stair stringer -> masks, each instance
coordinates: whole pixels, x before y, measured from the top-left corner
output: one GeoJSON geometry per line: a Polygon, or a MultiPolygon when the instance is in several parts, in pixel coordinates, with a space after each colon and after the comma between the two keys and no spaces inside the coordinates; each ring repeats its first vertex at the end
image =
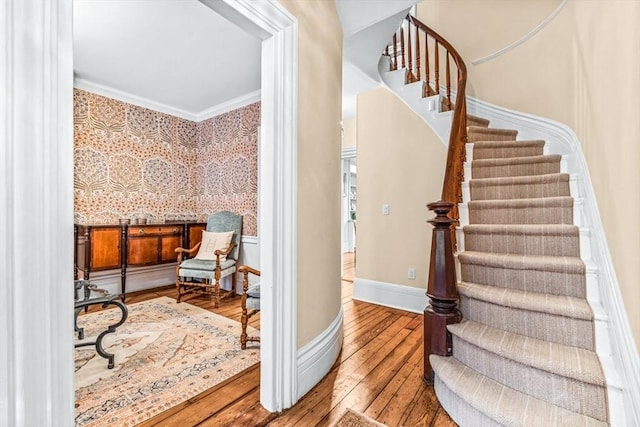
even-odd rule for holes
{"type": "Polygon", "coordinates": [[[390,57],[382,55],[379,61],[378,66],[382,86],[387,88],[393,93],[414,112],[420,116],[439,138],[445,146],[448,146],[449,137],[451,126],[453,111],[440,112],[442,96],[436,95],[426,98],[422,98],[423,82],[421,81],[409,84],[405,84],[407,72],[406,68],[393,71],[389,71],[390,67],[390,57]]]}
{"type": "MultiPolygon", "coordinates": [[[[467,104],[469,114],[489,119],[493,128],[518,129],[518,140],[530,140],[541,139],[546,141],[545,154],[562,154],[562,171],[570,174],[572,178],[571,193],[575,200],[580,200],[581,257],[587,266],[588,288],[588,298],[596,317],[596,344],[608,385],[610,422],[612,426],[621,425],[635,425],[640,423],[640,361],[611,257],[598,208],[586,161],[579,140],[573,131],[564,124],[543,118],[510,110],[468,97],[467,104]]],[[[469,202],[468,197],[463,203],[469,202]]]]}

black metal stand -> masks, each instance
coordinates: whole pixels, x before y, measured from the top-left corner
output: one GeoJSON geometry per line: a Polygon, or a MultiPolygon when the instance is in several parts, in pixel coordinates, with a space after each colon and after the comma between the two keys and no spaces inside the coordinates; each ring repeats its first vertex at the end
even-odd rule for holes
{"type": "Polygon", "coordinates": [[[80,280],[76,282],[76,290],[84,286],[84,299],[80,300],[76,300],[74,314],[74,328],[77,333],[80,340],[84,339],[84,328],[79,327],[77,323],[80,312],[87,309],[91,306],[98,305],[102,305],[103,309],[111,305],[117,306],[121,312],[121,319],[113,325],[109,325],[106,329],[98,335],[95,341],[78,342],[74,344],[74,348],[95,345],[96,351],[101,357],[108,359],[108,368],[111,369],[114,367],[114,354],[107,353],[102,346],[102,341],[107,334],[115,332],[117,327],[121,326],[126,320],[128,316],[128,310],[124,303],[115,299],[120,295],[109,295],[96,298],[89,298],[91,291],[101,291],[94,288],[90,288],[88,281],[80,280]]]}

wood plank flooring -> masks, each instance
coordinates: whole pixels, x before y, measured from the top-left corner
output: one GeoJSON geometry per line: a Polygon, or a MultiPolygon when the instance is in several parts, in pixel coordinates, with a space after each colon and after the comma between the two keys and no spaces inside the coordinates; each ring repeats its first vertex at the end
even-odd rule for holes
{"type": "MultiPolygon", "coordinates": [[[[438,403],[432,387],[424,384],[422,380],[423,359],[422,340],[423,323],[421,315],[352,300],[354,269],[353,254],[345,254],[345,266],[342,284],[342,299],[344,310],[344,340],[342,352],[328,375],[293,407],[279,414],[269,413],[259,404],[260,366],[255,366],[175,407],[170,409],[141,424],[145,427],[162,426],[328,426],[338,419],[345,409],[351,408],[389,426],[440,426],[447,427],[456,425],[438,403]]],[[[213,301],[195,297],[190,303],[239,321],[240,317],[239,298],[228,300],[217,309],[213,309],[213,301]]],[[[128,295],[127,304],[162,296],[175,296],[175,287],[167,287],[128,295]]],[[[251,319],[251,325],[259,329],[259,315],[251,319]]]]}

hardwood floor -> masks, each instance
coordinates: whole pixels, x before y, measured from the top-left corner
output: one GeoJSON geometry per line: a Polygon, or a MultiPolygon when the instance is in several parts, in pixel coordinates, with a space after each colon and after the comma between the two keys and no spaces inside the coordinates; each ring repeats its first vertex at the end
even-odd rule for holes
{"type": "MultiPolygon", "coordinates": [[[[197,396],[141,424],[146,427],[158,426],[330,426],[347,407],[365,414],[389,426],[456,426],[438,403],[432,387],[424,384],[422,380],[423,353],[422,346],[422,315],[356,301],[352,297],[354,271],[353,254],[345,254],[345,266],[342,284],[342,299],[344,307],[344,341],[341,354],[328,375],[293,407],[279,414],[271,414],[259,404],[260,367],[256,366],[197,396]]],[[[224,302],[219,309],[214,309],[212,301],[196,297],[190,303],[236,320],[240,319],[239,298],[224,302]]],[[[162,296],[174,296],[175,288],[168,287],[129,295],[127,304],[162,296]]],[[[259,329],[259,316],[254,316],[250,323],[259,329]]]]}

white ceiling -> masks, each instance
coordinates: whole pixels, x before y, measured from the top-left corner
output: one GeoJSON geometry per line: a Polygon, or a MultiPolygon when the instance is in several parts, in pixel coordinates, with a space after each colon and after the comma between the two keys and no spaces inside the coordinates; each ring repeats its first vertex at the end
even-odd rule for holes
{"type": "MultiPolygon", "coordinates": [[[[74,68],[76,87],[159,111],[198,121],[258,99],[260,87],[261,41],[237,27],[197,0],[74,0],[74,68]]],[[[343,116],[347,117],[355,114],[355,95],[378,84],[378,80],[369,77],[359,69],[363,64],[354,65],[348,61],[348,55],[362,50],[362,42],[349,44],[350,39],[363,39],[357,34],[372,33],[371,26],[408,7],[417,0],[334,0],[342,24],[345,41],[345,63],[343,73],[343,116]]],[[[375,47],[367,46],[366,56],[382,50],[377,39],[375,47]]],[[[374,55],[373,64],[377,64],[378,56],[374,55]]]]}
{"type": "Polygon", "coordinates": [[[74,69],[77,85],[110,96],[125,100],[151,108],[191,119],[203,118],[209,110],[260,91],[261,41],[242,30],[196,0],[74,0],[74,69]]]}

